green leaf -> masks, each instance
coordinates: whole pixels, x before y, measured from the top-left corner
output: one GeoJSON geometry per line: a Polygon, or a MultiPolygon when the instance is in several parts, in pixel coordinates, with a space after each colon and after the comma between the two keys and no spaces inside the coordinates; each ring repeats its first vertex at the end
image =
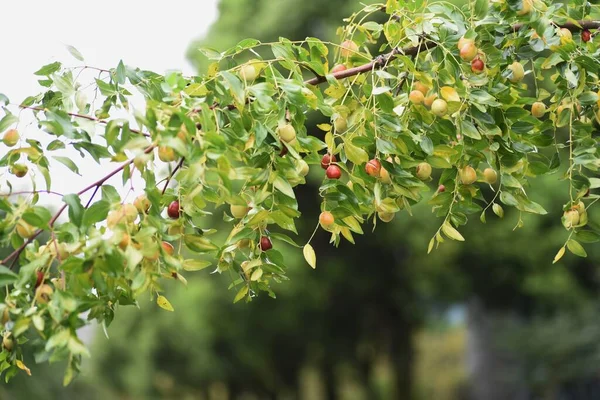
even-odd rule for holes
{"type": "Polygon", "coordinates": [[[72,56],[78,60],[83,62],[84,61],[84,57],[82,55],[74,46],[70,45],[66,45],[66,47],[69,52],[72,56]]]}
{"type": "Polygon", "coordinates": [[[233,303],[236,303],[241,300],[245,297],[249,290],[249,287],[246,285],[244,285],[238,292],[235,297],[233,303]]]}
{"type": "Polygon", "coordinates": [[[51,213],[46,208],[42,207],[35,207],[30,211],[28,211],[23,214],[22,218],[29,224],[39,228],[45,228],[52,217],[51,213]]]}
{"type": "Polygon", "coordinates": [[[302,247],[302,246],[298,244],[292,239],[287,235],[280,233],[275,232],[271,232],[270,235],[271,239],[274,239],[283,241],[293,246],[298,248],[302,247]]]}
{"type": "Polygon", "coordinates": [[[167,298],[161,295],[160,294],[157,298],[157,302],[158,306],[165,310],[173,312],[174,310],[173,306],[171,304],[167,299],[167,298]]]}
{"type": "Polygon", "coordinates": [[[276,189],[278,190],[287,196],[291,198],[295,198],[295,194],[289,182],[282,177],[278,175],[275,179],[273,183],[276,189]]]}
{"type": "Polygon", "coordinates": [[[53,156],[53,158],[68,168],[73,172],[79,175],[81,175],[77,166],[71,159],[67,157],[57,156],[53,156]]]}
{"type": "Polygon", "coordinates": [[[18,275],[5,266],[4,265],[0,265],[0,287],[3,287],[12,284],[16,282],[18,278],[18,275]]]}
{"type": "Polygon", "coordinates": [[[369,160],[369,156],[367,152],[361,148],[354,145],[348,139],[344,143],[344,147],[346,156],[353,164],[359,165],[365,163],[369,160]]]}
{"type": "Polygon", "coordinates": [[[68,211],[69,219],[72,223],[79,227],[82,221],[84,210],[80,200],[79,196],[75,194],[64,195],[63,200],[69,207],[68,211]]]}
{"type": "Polygon", "coordinates": [[[442,231],[448,238],[459,241],[463,241],[465,240],[463,236],[448,222],[446,222],[441,226],[442,231]]]}
{"type": "Polygon", "coordinates": [[[12,125],[18,122],[19,121],[18,117],[15,116],[11,113],[7,113],[0,121],[0,132],[2,132],[9,128],[12,125]]]}
{"type": "Polygon", "coordinates": [[[495,203],[494,203],[492,207],[493,212],[500,218],[503,218],[504,214],[504,210],[503,209],[499,204],[495,203]]]}
{"type": "Polygon", "coordinates": [[[34,73],[35,75],[42,76],[48,76],[60,70],[61,66],[61,62],[54,62],[44,66],[34,73]]]}
{"type": "Polygon", "coordinates": [[[565,246],[561,247],[557,253],[554,258],[553,263],[554,264],[557,262],[564,256],[565,252],[565,246]]]}
{"type": "Polygon", "coordinates": [[[306,244],[303,249],[303,254],[305,259],[310,266],[314,269],[316,268],[316,255],[314,249],[310,244],[306,244]]]}
{"type": "Polygon", "coordinates": [[[188,259],[183,261],[183,269],[187,271],[199,271],[206,268],[212,264],[210,261],[201,260],[195,259],[188,259]]]}
{"type": "Polygon", "coordinates": [[[475,18],[480,19],[482,19],[487,15],[489,7],[489,3],[488,0],[476,0],[474,6],[474,14],[475,18]]]}
{"type": "Polygon", "coordinates": [[[474,124],[469,121],[464,120],[460,122],[461,130],[461,132],[466,136],[477,140],[481,139],[481,135],[477,129],[474,124]]]}
{"type": "Polygon", "coordinates": [[[585,250],[581,244],[575,240],[574,239],[570,239],[567,243],[567,247],[571,253],[580,257],[587,257],[587,254],[585,250]]]}
{"type": "Polygon", "coordinates": [[[584,243],[595,243],[600,241],[600,235],[596,232],[588,230],[577,231],[576,236],[577,240],[584,243]]]}
{"type": "Polygon", "coordinates": [[[107,216],[110,209],[110,202],[103,200],[101,200],[91,205],[88,209],[85,210],[83,217],[83,225],[87,227],[92,225],[98,222],[105,220],[107,216]]]}

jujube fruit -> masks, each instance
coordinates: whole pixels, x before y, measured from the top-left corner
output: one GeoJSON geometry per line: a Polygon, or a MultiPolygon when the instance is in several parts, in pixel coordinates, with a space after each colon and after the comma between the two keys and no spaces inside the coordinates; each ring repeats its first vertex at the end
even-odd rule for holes
{"type": "Polygon", "coordinates": [[[477,180],[477,175],[475,170],[470,166],[466,166],[459,170],[459,177],[461,181],[464,185],[469,185],[473,183],[477,180]]]}
{"type": "Polygon", "coordinates": [[[133,203],[134,207],[138,210],[138,212],[143,214],[147,213],[151,205],[150,201],[149,200],[146,195],[141,195],[137,197],[136,198],[133,203]]]}
{"type": "Polygon", "coordinates": [[[592,37],[591,33],[588,29],[584,29],[581,33],[581,38],[583,42],[588,42],[590,41],[592,37]]]}
{"type": "Polygon", "coordinates": [[[531,109],[531,113],[535,118],[539,118],[543,117],[546,111],[546,105],[542,102],[533,102],[531,109]]]}
{"type": "Polygon", "coordinates": [[[409,97],[409,101],[413,104],[422,104],[425,98],[424,94],[420,91],[418,90],[414,90],[410,92],[409,97]]]}
{"type": "Polygon", "coordinates": [[[428,180],[430,177],[432,172],[432,168],[430,164],[426,162],[422,162],[417,165],[416,170],[416,177],[423,181],[428,180]]]}
{"type": "Polygon", "coordinates": [[[162,249],[169,255],[173,255],[174,253],[174,247],[169,242],[163,241],[161,244],[162,249]]]}
{"type": "Polygon", "coordinates": [[[472,42],[467,42],[467,43],[463,45],[460,49],[460,56],[463,60],[467,61],[471,61],[472,60],[477,56],[478,50],[474,43],[472,42]]]}
{"type": "Polygon", "coordinates": [[[296,170],[299,176],[306,177],[309,172],[309,166],[307,162],[301,159],[297,161],[296,166],[296,170]]]}
{"type": "Polygon", "coordinates": [[[4,135],[2,140],[5,145],[9,147],[11,147],[15,146],[18,142],[20,138],[20,136],[17,130],[15,129],[11,129],[7,131],[6,131],[4,135]]]}
{"type": "Polygon", "coordinates": [[[167,213],[170,218],[174,219],[178,219],[180,216],[180,206],[179,201],[175,200],[170,203],[167,209],[167,213]]]}
{"type": "Polygon", "coordinates": [[[239,71],[240,76],[244,81],[248,82],[252,82],[258,77],[258,73],[257,69],[254,65],[250,64],[244,64],[240,69],[240,73],[239,71]]]}
{"type": "Polygon", "coordinates": [[[231,205],[230,207],[230,211],[233,217],[239,219],[245,217],[249,210],[249,206],[239,205],[231,205]]]}
{"type": "Polygon", "coordinates": [[[348,127],[346,118],[342,116],[339,116],[335,118],[334,122],[334,126],[336,133],[345,133],[348,127]]]}
{"type": "Polygon", "coordinates": [[[161,161],[166,162],[171,162],[177,159],[177,156],[175,152],[172,148],[165,146],[160,146],[158,150],[158,156],[161,161]]]}
{"type": "Polygon", "coordinates": [[[17,222],[16,227],[17,234],[23,239],[27,239],[31,238],[34,234],[36,230],[33,226],[21,219],[17,222]]]}
{"type": "Polygon", "coordinates": [[[272,249],[272,243],[268,236],[262,236],[260,240],[260,242],[259,246],[262,251],[266,251],[272,249]]]}
{"type": "Polygon", "coordinates": [[[379,160],[375,159],[370,159],[365,166],[365,170],[367,174],[373,177],[379,177],[381,169],[381,164],[379,160]]]}
{"type": "Polygon", "coordinates": [[[282,141],[289,143],[293,141],[296,137],[296,132],[294,128],[291,124],[285,124],[278,127],[277,131],[282,141]]]}
{"type": "Polygon", "coordinates": [[[335,219],[332,213],[328,211],[324,211],[320,214],[319,218],[319,222],[321,226],[325,229],[329,229],[330,228],[334,225],[335,219]]]}
{"type": "Polygon", "coordinates": [[[392,182],[391,177],[388,171],[383,167],[381,167],[380,174],[380,178],[383,184],[389,184],[392,182]]]}
{"type": "Polygon", "coordinates": [[[339,179],[341,176],[341,168],[336,165],[331,165],[327,168],[326,172],[326,176],[330,179],[339,179]]]}
{"type": "Polygon", "coordinates": [[[348,68],[343,64],[338,64],[334,66],[330,71],[331,74],[335,74],[335,73],[344,71],[348,68]]]}
{"type": "Polygon", "coordinates": [[[321,167],[326,170],[330,165],[331,163],[335,163],[337,160],[335,156],[336,155],[324,154],[321,160],[321,167]]]}
{"type": "Polygon", "coordinates": [[[494,169],[490,168],[486,168],[483,172],[484,177],[485,181],[489,184],[493,184],[496,183],[497,179],[497,173],[494,169]]]}
{"type": "Polygon", "coordinates": [[[516,83],[522,80],[524,76],[524,68],[521,63],[520,63],[516,61],[509,65],[508,68],[512,73],[509,78],[509,79],[512,83],[516,83]]]}
{"type": "Polygon", "coordinates": [[[431,106],[431,109],[432,113],[439,117],[446,115],[448,109],[446,101],[441,99],[438,99],[434,100],[431,106]]]}
{"type": "Polygon", "coordinates": [[[341,45],[341,49],[340,54],[342,57],[347,58],[353,56],[357,51],[358,53],[358,46],[354,41],[350,40],[345,40],[341,45]]]}
{"type": "Polygon", "coordinates": [[[471,68],[472,72],[477,73],[477,74],[483,72],[485,68],[485,64],[481,58],[477,57],[471,61],[471,68]]]}

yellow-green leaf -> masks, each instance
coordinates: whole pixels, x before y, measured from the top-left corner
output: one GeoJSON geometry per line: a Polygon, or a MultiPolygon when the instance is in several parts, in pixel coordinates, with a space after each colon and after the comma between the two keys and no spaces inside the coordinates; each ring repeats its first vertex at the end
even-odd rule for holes
{"type": "Polygon", "coordinates": [[[459,241],[463,241],[465,240],[463,236],[453,227],[451,226],[449,222],[447,222],[442,225],[442,231],[448,238],[459,241]]]}
{"type": "Polygon", "coordinates": [[[315,252],[313,248],[310,244],[306,244],[303,249],[303,254],[305,259],[310,266],[314,269],[316,268],[316,256],[315,252]]]}
{"type": "Polygon", "coordinates": [[[257,281],[261,278],[263,274],[263,270],[260,268],[256,268],[258,269],[255,269],[251,276],[250,280],[253,281],[257,281]]]}
{"type": "Polygon", "coordinates": [[[348,159],[354,164],[359,165],[365,163],[369,160],[369,156],[367,152],[361,148],[354,145],[348,140],[344,144],[345,153],[348,159]]]}
{"type": "Polygon", "coordinates": [[[20,360],[16,360],[16,362],[15,363],[18,368],[26,372],[28,376],[31,376],[31,372],[29,368],[20,360]]]}
{"type": "Polygon", "coordinates": [[[565,246],[561,247],[555,256],[553,262],[553,264],[557,262],[564,256],[565,252],[565,246]]]}
{"type": "Polygon", "coordinates": [[[235,297],[233,302],[235,303],[243,299],[247,294],[249,290],[248,286],[244,285],[238,292],[235,297]]]}
{"type": "Polygon", "coordinates": [[[163,296],[161,295],[159,295],[157,299],[157,302],[158,306],[168,311],[174,311],[174,309],[170,302],[163,296]]]}
{"type": "Polygon", "coordinates": [[[427,253],[429,254],[433,249],[435,243],[435,239],[436,238],[432,237],[429,243],[427,253]]]}
{"type": "Polygon", "coordinates": [[[570,239],[567,243],[567,247],[570,252],[580,257],[587,257],[587,254],[585,250],[582,245],[578,242],[572,239],[570,239]]]}
{"type": "Polygon", "coordinates": [[[183,265],[183,269],[187,271],[198,271],[203,269],[211,265],[211,262],[204,260],[186,259],[188,260],[184,260],[183,265]]]}

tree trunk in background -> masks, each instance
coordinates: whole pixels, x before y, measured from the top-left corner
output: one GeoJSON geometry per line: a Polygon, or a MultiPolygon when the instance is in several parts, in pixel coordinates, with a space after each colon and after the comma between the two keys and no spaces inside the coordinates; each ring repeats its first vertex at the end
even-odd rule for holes
{"type": "Polygon", "coordinates": [[[404,399],[408,400],[413,398],[413,376],[414,346],[413,342],[414,328],[408,321],[401,325],[402,330],[396,330],[390,349],[390,355],[394,370],[395,399],[404,399]]]}
{"type": "Polygon", "coordinates": [[[504,350],[499,347],[499,341],[503,334],[505,328],[519,324],[519,319],[514,312],[495,312],[488,309],[476,298],[469,302],[467,309],[467,347],[466,364],[469,387],[469,400],[529,400],[529,395],[519,371],[522,371],[518,361],[504,350]]]}

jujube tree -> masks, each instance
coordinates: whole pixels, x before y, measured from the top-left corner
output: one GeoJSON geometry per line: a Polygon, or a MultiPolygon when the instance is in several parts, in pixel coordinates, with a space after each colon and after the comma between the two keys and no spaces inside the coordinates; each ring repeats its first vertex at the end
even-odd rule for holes
{"type": "MultiPolygon", "coordinates": [[[[234,301],[250,300],[262,291],[274,297],[271,283],[286,280],[286,264],[278,246],[284,243],[301,248],[307,263],[315,269],[317,258],[309,238],[293,239],[284,232],[296,233],[295,220],[300,217],[293,187],[304,183],[310,169],[323,180],[318,194],[322,199],[321,215],[314,225],[330,232],[333,245],[363,233],[364,223],[390,222],[399,211],[411,213],[411,206],[426,200],[442,221],[429,242],[428,252],[447,239],[464,241],[459,231],[472,214],[484,222],[491,213],[502,219],[505,207],[514,207],[521,213],[547,213],[526,191],[530,178],[553,173],[563,180],[570,199],[564,206],[565,243],[553,259],[556,263],[567,250],[581,257],[586,255],[582,244],[600,241],[600,234],[586,224],[588,210],[599,198],[589,191],[600,186],[593,174],[600,165],[594,132],[600,120],[598,40],[594,37],[600,23],[590,18],[599,10],[586,2],[571,1],[567,6],[540,1],[472,1],[462,9],[447,3],[403,2],[388,0],[386,4],[370,5],[349,17],[339,31],[340,43],[329,43],[310,37],[298,42],[282,39],[271,44],[248,38],[227,51],[200,49],[211,62],[205,74],[188,78],[177,71],[161,75],[119,64],[114,68],[66,67],[56,61],[35,72],[44,91],[15,104],[2,95],[4,117],[0,121],[5,153],[0,161],[5,177],[0,207],[5,214],[0,231],[2,243],[15,249],[1,262],[0,281],[8,290],[2,306],[3,344],[0,366],[7,379],[25,367],[21,344],[32,339],[40,345],[37,360],[69,359],[65,382],[72,380],[86,351],[76,330],[93,320],[109,326],[118,305],[133,305],[142,293],[150,293],[164,310],[174,309],[161,293],[164,280],[185,280],[184,274],[210,267],[231,277],[234,301]],[[117,164],[109,174],[74,193],[52,192],[51,159],[79,173],[75,160],[63,155],[67,146],[96,161],[117,164]],[[45,145],[19,128],[17,113],[31,113],[49,139],[45,145]],[[331,121],[319,125],[324,140],[305,134],[307,113],[319,113],[331,121]],[[122,196],[114,185],[128,186],[134,175],[146,182],[142,192],[122,196]],[[41,196],[59,195],[64,203],[54,214],[38,204],[41,196]],[[32,177],[32,191],[12,192],[12,179],[32,177]],[[217,233],[212,215],[222,216],[230,230],[217,233]],[[44,176],[46,188],[37,190],[34,174],[44,176]],[[135,94],[144,96],[144,109],[136,108],[135,94]],[[66,211],[68,222],[57,222],[66,211]],[[50,237],[40,246],[40,234],[50,237]],[[540,86],[552,85],[551,93],[540,86]]],[[[70,47],[71,53],[82,62],[82,55],[70,47]]]]}

